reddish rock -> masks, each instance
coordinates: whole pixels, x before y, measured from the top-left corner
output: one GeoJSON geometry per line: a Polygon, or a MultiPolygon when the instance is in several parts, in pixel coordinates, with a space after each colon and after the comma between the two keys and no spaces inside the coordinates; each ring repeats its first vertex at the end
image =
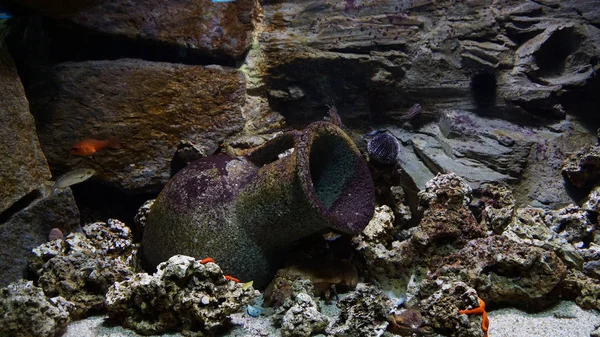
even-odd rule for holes
{"type": "Polygon", "coordinates": [[[167,2],[156,0],[137,1],[127,0],[106,0],[96,6],[80,12],[71,18],[73,22],[95,32],[120,36],[132,39],[139,39],[167,45],[173,45],[212,56],[224,56],[234,58],[239,58],[247,51],[251,44],[254,17],[257,15],[256,0],[238,0],[231,2],[215,3],[210,0],[172,0],[167,2]]]}
{"type": "Polygon", "coordinates": [[[34,190],[51,177],[45,157],[41,150],[36,131],[34,120],[29,111],[29,105],[18,74],[11,56],[2,48],[0,48],[0,137],[0,168],[0,180],[2,184],[0,191],[0,214],[15,202],[34,190]]]}
{"type": "Polygon", "coordinates": [[[245,92],[245,81],[243,75],[234,69],[217,66],[193,66],[126,59],[114,61],[94,61],[60,64],[38,73],[28,91],[36,121],[41,144],[51,166],[55,169],[64,171],[77,167],[94,168],[98,173],[95,178],[129,191],[157,191],[171,176],[171,161],[175,154],[177,145],[183,139],[205,150],[205,154],[212,154],[223,140],[242,128],[244,121],[241,113],[245,92]],[[120,142],[120,149],[102,149],[91,158],[70,155],[69,151],[74,144],[86,138],[107,139],[115,136],[120,142]]]}

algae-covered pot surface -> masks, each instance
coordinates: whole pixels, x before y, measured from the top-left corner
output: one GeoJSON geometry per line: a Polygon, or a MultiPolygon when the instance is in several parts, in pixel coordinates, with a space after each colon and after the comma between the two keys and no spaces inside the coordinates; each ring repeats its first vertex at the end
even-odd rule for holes
{"type": "Polygon", "coordinates": [[[150,269],[178,253],[200,258],[213,257],[226,273],[244,281],[253,280],[258,287],[266,285],[272,276],[285,248],[298,239],[329,227],[348,233],[358,233],[367,225],[374,212],[374,195],[373,184],[366,162],[350,138],[338,127],[326,122],[319,122],[309,125],[304,131],[292,131],[272,140],[247,157],[234,157],[222,154],[200,159],[190,164],[169,181],[152,207],[142,239],[142,252],[145,265],[150,269]]]}

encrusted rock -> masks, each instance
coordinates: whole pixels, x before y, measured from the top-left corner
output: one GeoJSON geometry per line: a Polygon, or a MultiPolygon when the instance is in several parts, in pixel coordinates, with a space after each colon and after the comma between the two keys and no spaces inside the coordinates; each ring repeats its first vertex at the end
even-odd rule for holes
{"type": "Polygon", "coordinates": [[[496,235],[486,238],[472,240],[460,251],[445,258],[439,262],[440,267],[429,276],[432,278],[446,276],[451,280],[462,281],[476,289],[479,296],[493,303],[515,305],[528,305],[532,309],[550,304],[557,299],[552,293],[553,289],[564,279],[567,269],[559,257],[553,252],[524,243],[518,243],[503,236],[496,235]]]}
{"type": "Polygon", "coordinates": [[[71,233],[63,240],[54,240],[33,249],[33,255],[29,262],[29,267],[35,277],[37,282],[47,296],[62,296],[75,304],[74,317],[83,317],[91,310],[105,310],[105,295],[109,287],[115,282],[123,280],[133,275],[137,266],[137,245],[133,244],[131,232],[126,225],[117,220],[109,219],[107,223],[99,222],[86,225],[83,229],[83,233],[71,233]]]}
{"type": "Polygon", "coordinates": [[[294,298],[295,304],[286,311],[282,319],[281,330],[282,337],[306,337],[310,336],[314,333],[322,331],[329,325],[329,318],[320,312],[317,304],[308,293],[301,292],[294,298]]]}
{"type": "Polygon", "coordinates": [[[359,284],[356,290],[340,301],[338,305],[341,311],[339,316],[333,326],[327,328],[327,333],[338,336],[379,336],[384,332],[388,325],[387,316],[396,305],[380,290],[373,286],[363,284],[359,284]]]}
{"type": "Polygon", "coordinates": [[[383,205],[376,208],[374,216],[362,233],[355,236],[352,240],[353,245],[360,256],[367,262],[365,266],[373,275],[379,275],[384,274],[390,277],[398,277],[404,274],[405,269],[415,262],[416,253],[412,244],[408,241],[398,241],[393,238],[396,231],[394,227],[394,215],[391,209],[387,205],[383,205]]]}
{"type": "Polygon", "coordinates": [[[201,336],[212,331],[223,324],[229,315],[237,311],[260,293],[251,287],[244,290],[241,284],[225,278],[221,269],[216,263],[210,262],[203,264],[194,258],[182,255],[177,255],[158,265],[157,272],[152,275],[145,273],[139,273],[124,281],[114,283],[106,295],[106,304],[111,317],[120,321],[126,327],[143,334],[158,334],[170,331],[180,331],[191,336],[201,336]]]}
{"type": "Polygon", "coordinates": [[[485,228],[479,224],[467,206],[470,202],[470,195],[472,190],[464,180],[454,173],[440,174],[428,182],[425,190],[419,192],[420,204],[425,210],[421,221],[412,236],[411,242],[420,247],[426,247],[441,241],[453,241],[460,246],[464,245],[465,240],[485,236],[485,228]]]}
{"type": "Polygon", "coordinates": [[[490,184],[484,187],[481,192],[482,197],[481,197],[480,201],[483,205],[482,215],[481,216],[483,224],[487,227],[491,229],[497,234],[501,234],[512,219],[516,202],[510,189],[503,185],[490,184]]]}
{"type": "Polygon", "coordinates": [[[445,332],[444,335],[455,336],[468,336],[477,337],[481,336],[481,317],[473,318],[460,315],[458,310],[466,309],[468,305],[478,307],[477,292],[464,282],[455,281],[445,278],[439,278],[435,280],[427,280],[421,288],[420,297],[423,299],[419,302],[418,306],[430,325],[436,330],[445,332]]]}
{"type": "Polygon", "coordinates": [[[52,228],[59,228],[64,234],[80,229],[80,215],[73,194],[69,188],[47,197],[37,193],[36,198],[30,201],[24,208],[13,214],[5,221],[0,220],[0,271],[0,287],[25,277],[27,273],[27,258],[32,249],[48,241],[48,236],[52,228]]]}
{"type": "Polygon", "coordinates": [[[553,223],[555,228],[560,229],[561,222],[568,217],[563,216],[563,220],[555,218],[552,214],[559,214],[564,211],[547,212],[541,208],[526,207],[515,210],[515,215],[512,221],[506,228],[502,235],[516,242],[539,247],[554,252],[570,267],[581,270],[583,266],[583,259],[574,246],[568,243],[565,238],[561,236],[547,225],[546,221],[553,223]]]}
{"type": "Polygon", "coordinates": [[[553,211],[548,211],[545,220],[549,227],[551,229],[568,242],[574,244],[591,241],[594,228],[594,225],[590,223],[587,212],[577,206],[570,204],[572,205],[553,211]]]}
{"type": "Polygon", "coordinates": [[[590,192],[584,201],[581,207],[585,210],[588,211],[596,212],[600,212],[600,185],[596,185],[590,192]]]}
{"type": "Polygon", "coordinates": [[[0,289],[0,336],[23,337],[39,337],[60,336],[66,330],[67,324],[71,321],[70,313],[74,308],[73,303],[67,301],[61,296],[49,298],[48,299],[41,288],[34,286],[32,281],[21,280],[9,285],[5,288],[0,289]]]}
{"type": "Polygon", "coordinates": [[[600,177],[600,146],[594,145],[589,145],[580,149],[576,152],[570,155],[562,164],[562,171],[563,175],[570,183],[579,188],[590,187],[597,183],[600,177]]]}
{"type": "Polygon", "coordinates": [[[455,173],[444,174],[438,173],[434,178],[428,181],[424,190],[419,192],[420,204],[424,207],[436,204],[441,204],[449,206],[457,205],[461,205],[465,206],[469,204],[471,200],[470,196],[472,192],[472,188],[466,183],[467,182],[455,173]]]}
{"type": "Polygon", "coordinates": [[[138,210],[138,211],[134,217],[134,222],[135,222],[138,234],[140,237],[142,236],[144,227],[145,227],[147,218],[150,212],[151,207],[154,203],[155,199],[151,199],[144,202],[144,203],[138,210]]]}
{"type": "Polygon", "coordinates": [[[598,281],[583,274],[582,272],[574,270],[569,270],[564,280],[560,286],[560,291],[563,297],[569,299],[574,299],[579,306],[584,309],[600,309],[600,285],[598,281]]]}

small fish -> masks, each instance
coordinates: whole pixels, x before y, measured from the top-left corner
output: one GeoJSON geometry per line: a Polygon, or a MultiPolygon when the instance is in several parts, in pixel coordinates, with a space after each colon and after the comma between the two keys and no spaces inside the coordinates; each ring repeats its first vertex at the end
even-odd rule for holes
{"type": "Polygon", "coordinates": [[[258,317],[262,314],[263,310],[263,308],[259,306],[257,306],[247,305],[247,312],[250,316],[254,317],[258,317]]]}
{"type": "Polygon", "coordinates": [[[234,277],[229,275],[225,275],[225,277],[224,275],[225,279],[229,281],[230,280],[235,282],[236,283],[240,283],[240,280],[234,277]]]}
{"type": "Polygon", "coordinates": [[[252,286],[253,286],[253,281],[251,281],[243,283],[242,288],[242,290],[245,290],[252,286]]]}
{"type": "Polygon", "coordinates": [[[64,235],[62,232],[59,228],[52,228],[50,231],[48,238],[51,241],[59,239],[61,240],[64,239],[64,235]]]}
{"type": "Polygon", "coordinates": [[[214,263],[215,262],[213,258],[209,257],[203,259],[199,262],[202,264],[205,264],[210,262],[214,263]]]}
{"type": "Polygon", "coordinates": [[[377,132],[373,137],[368,140],[367,146],[367,150],[370,157],[374,160],[380,163],[385,164],[392,164],[396,162],[397,157],[400,150],[400,145],[398,139],[388,132],[377,132]]]}
{"type": "Polygon", "coordinates": [[[108,140],[86,139],[81,141],[76,144],[69,150],[72,155],[83,156],[91,156],[101,149],[106,148],[113,148],[115,149],[120,148],[120,144],[116,138],[112,138],[108,140]]]}
{"type": "Polygon", "coordinates": [[[68,172],[60,176],[56,181],[52,187],[52,193],[55,193],[56,190],[61,190],[73,185],[80,183],[88,179],[93,176],[97,172],[93,169],[88,168],[86,169],[76,169],[68,172]]]}
{"type": "Polygon", "coordinates": [[[341,235],[341,234],[330,231],[330,232],[323,234],[323,238],[328,241],[334,241],[342,236],[341,235]]]}
{"type": "Polygon", "coordinates": [[[420,104],[417,103],[412,106],[409,109],[406,115],[402,116],[399,120],[403,121],[412,119],[419,115],[421,112],[422,108],[420,104]]]}
{"type": "Polygon", "coordinates": [[[330,7],[330,3],[325,3],[321,1],[314,1],[306,6],[299,14],[313,12],[318,12],[326,9],[330,7]]]}
{"type": "Polygon", "coordinates": [[[406,299],[406,295],[404,294],[399,295],[401,296],[397,296],[395,292],[391,290],[389,290],[386,294],[389,298],[395,302],[396,307],[400,307],[401,306],[405,303],[406,299]]]}

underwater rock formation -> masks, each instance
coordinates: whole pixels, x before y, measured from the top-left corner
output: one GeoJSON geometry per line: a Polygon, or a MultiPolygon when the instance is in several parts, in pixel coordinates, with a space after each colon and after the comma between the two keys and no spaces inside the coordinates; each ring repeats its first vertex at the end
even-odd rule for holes
{"type": "Polygon", "coordinates": [[[563,298],[574,300],[582,309],[593,309],[600,310],[600,285],[597,279],[591,278],[576,270],[569,270],[564,280],[560,286],[560,292],[563,298]]]}
{"type": "Polygon", "coordinates": [[[320,312],[317,304],[308,293],[303,292],[296,294],[293,300],[295,304],[287,310],[282,318],[281,329],[281,335],[285,337],[308,337],[315,333],[325,330],[329,323],[329,318],[320,312]]]}
{"type": "Polygon", "coordinates": [[[497,185],[491,184],[483,187],[480,192],[481,196],[479,201],[482,205],[483,208],[481,213],[482,223],[496,234],[501,234],[505,229],[513,218],[516,202],[510,189],[504,185],[497,185]]]}
{"type": "Polygon", "coordinates": [[[421,207],[424,209],[423,218],[412,235],[411,242],[421,249],[436,243],[454,241],[453,245],[460,247],[464,245],[467,240],[482,237],[486,235],[485,227],[478,223],[467,206],[470,202],[472,190],[464,180],[453,172],[448,174],[439,174],[426,184],[426,188],[418,193],[421,207]]]}
{"type": "Polygon", "coordinates": [[[356,290],[344,298],[339,301],[340,314],[333,326],[327,328],[327,333],[336,336],[377,336],[383,334],[389,324],[387,320],[388,315],[395,306],[393,302],[380,290],[373,286],[363,284],[359,284],[356,290]]]}
{"type": "Polygon", "coordinates": [[[198,258],[213,257],[227,273],[245,281],[253,280],[257,287],[265,286],[273,276],[276,262],[281,260],[280,250],[285,249],[294,241],[329,227],[344,233],[359,233],[372,217],[374,206],[373,183],[364,158],[346,134],[331,123],[315,122],[302,131],[290,131],[270,141],[247,157],[233,157],[221,154],[201,159],[192,163],[179,172],[165,187],[153,205],[142,237],[142,252],[145,263],[152,268],[176,254],[186,254],[198,258]]]}
{"type": "Polygon", "coordinates": [[[4,222],[0,221],[0,271],[0,286],[13,282],[26,276],[27,272],[27,258],[32,249],[48,241],[48,236],[52,228],[59,228],[65,235],[80,228],[80,214],[73,195],[69,188],[51,196],[46,197],[36,190],[30,203],[10,216],[4,222]]]}
{"type": "Polygon", "coordinates": [[[105,295],[111,285],[115,282],[123,280],[133,275],[137,269],[137,245],[133,244],[131,231],[126,225],[117,220],[109,219],[107,223],[99,222],[89,224],[83,227],[83,233],[76,232],[68,235],[62,240],[53,240],[33,249],[33,255],[29,262],[29,267],[34,275],[36,282],[44,291],[47,296],[55,296],[59,295],[74,303],[75,307],[71,316],[78,318],[83,317],[90,311],[101,311],[105,309],[105,295]]]}
{"type": "Polygon", "coordinates": [[[435,280],[427,280],[421,288],[420,297],[423,299],[417,304],[429,325],[434,328],[436,332],[440,333],[446,336],[468,336],[477,337],[481,336],[481,318],[472,318],[465,316],[459,314],[459,309],[464,309],[469,305],[478,306],[477,296],[477,292],[465,283],[458,281],[452,281],[446,278],[439,278],[435,280]]]}
{"type": "Polygon", "coordinates": [[[238,0],[225,3],[208,0],[182,0],[170,3],[168,7],[156,0],[145,1],[140,3],[126,0],[103,0],[99,5],[82,11],[70,18],[71,21],[85,29],[98,33],[111,35],[115,37],[124,37],[133,42],[141,39],[149,42],[177,47],[187,53],[194,53],[203,56],[219,57],[235,59],[240,58],[250,47],[255,20],[258,13],[257,2],[253,0],[238,0]]]}
{"type": "Polygon", "coordinates": [[[245,93],[245,81],[243,75],[236,69],[214,66],[194,66],[129,59],[121,59],[112,61],[67,62],[36,71],[27,90],[41,145],[48,160],[53,169],[66,171],[70,168],[84,165],[97,171],[96,179],[131,192],[157,192],[171,177],[171,162],[177,144],[182,140],[188,140],[205,149],[207,154],[213,154],[225,138],[242,129],[244,122],[241,111],[245,93]],[[69,149],[76,143],[86,138],[107,139],[118,137],[121,149],[109,149],[95,154],[93,159],[69,155],[69,149]]]}
{"type": "Polygon", "coordinates": [[[358,283],[358,272],[350,261],[331,257],[322,259],[302,256],[294,258],[286,267],[278,270],[275,276],[264,291],[264,304],[271,306],[278,307],[294,295],[294,283],[304,279],[312,284],[312,291],[315,295],[324,297],[328,300],[332,298],[336,293],[354,289],[358,283]]]}
{"type": "Polygon", "coordinates": [[[562,169],[563,177],[577,188],[590,188],[598,182],[600,178],[600,146],[593,145],[589,145],[580,149],[576,152],[572,154],[563,162],[562,169]]]}
{"type": "Polygon", "coordinates": [[[259,292],[250,287],[243,290],[243,285],[225,278],[220,267],[214,262],[203,263],[188,256],[176,255],[157,267],[157,272],[152,275],[140,272],[129,279],[113,284],[106,295],[106,303],[110,317],[119,320],[126,327],[143,334],[158,334],[170,331],[180,331],[189,335],[200,336],[212,332],[226,321],[227,316],[237,311],[255,297],[259,296],[259,292]]]}
{"type": "Polygon", "coordinates": [[[565,237],[552,229],[554,228],[565,233],[571,227],[561,228],[555,226],[551,228],[551,224],[560,222],[560,219],[554,217],[553,214],[560,213],[560,210],[552,212],[537,208],[528,207],[515,210],[515,215],[511,222],[506,228],[502,235],[516,242],[527,245],[539,247],[549,251],[555,252],[566,265],[577,270],[581,270],[583,266],[583,259],[572,244],[567,241],[565,237]]]}
{"type": "Polygon", "coordinates": [[[464,282],[477,290],[478,296],[498,305],[522,305],[533,310],[543,308],[555,302],[558,298],[554,295],[553,291],[565,277],[567,272],[566,266],[554,252],[546,250],[523,243],[518,243],[500,235],[494,235],[486,238],[471,240],[462,250],[443,259],[439,263],[439,267],[428,278],[446,277],[451,280],[464,282]]]}
{"type": "Polygon", "coordinates": [[[23,337],[45,337],[60,336],[66,330],[67,324],[71,321],[70,313],[74,308],[73,303],[67,301],[61,296],[47,298],[42,289],[35,286],[32,281],[19,280],[5,288],[0,289],[0,336],[23,337]]]}
{"type": "Polygon", "coordinates": [[[0,166],[0,180],[2,184],[0,191],[0,215],[14,203],[39,187],[45,181],[51,177],[47,162],[41,149],[35,129],[35,122],[30,113],[27,99],[12,58],[0,41],[0,110],[2,114],[0,121],[0,166]]]}

